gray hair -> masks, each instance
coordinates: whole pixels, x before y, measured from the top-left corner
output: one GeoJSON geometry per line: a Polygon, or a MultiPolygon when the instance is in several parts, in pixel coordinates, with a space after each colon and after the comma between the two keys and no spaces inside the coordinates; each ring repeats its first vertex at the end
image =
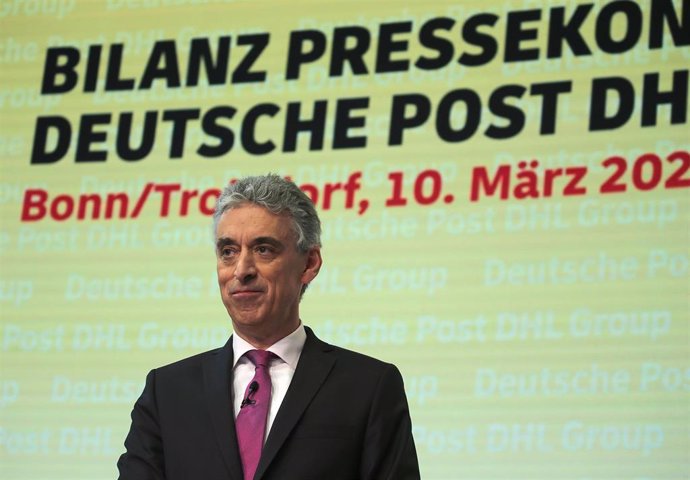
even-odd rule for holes
{"type": "Polygon", "coordinates": [[[275,174],[268,174],[261,176],[252,176],[241,179],[227,185],[219,196],[213,216],[213,222],[214,232],[216,232],[220,217],[227,211],[248,203],[260,206],[277,215],[287,214],[292,218],[293,228],[297,237],[296,248],[304,254],[312,248],[321,246],[320,236],[321,232],[321,225],[314,205],[310,198],[294,183],[275,174]]]}

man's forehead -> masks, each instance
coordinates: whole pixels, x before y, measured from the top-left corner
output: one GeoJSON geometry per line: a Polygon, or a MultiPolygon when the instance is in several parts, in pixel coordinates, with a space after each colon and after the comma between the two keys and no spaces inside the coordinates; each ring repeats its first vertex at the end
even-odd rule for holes
{"type": "Polygon", "coordinates": [[[218,238],[223,237],[230,237],[238,235],[265,236],[269,236],[273,237],[294,234],[292,218],[287,214],[276,214],[261,206],[252,204],[244,204],[227,210],[220,217],[217,227],[216,235],[218,238]]]}

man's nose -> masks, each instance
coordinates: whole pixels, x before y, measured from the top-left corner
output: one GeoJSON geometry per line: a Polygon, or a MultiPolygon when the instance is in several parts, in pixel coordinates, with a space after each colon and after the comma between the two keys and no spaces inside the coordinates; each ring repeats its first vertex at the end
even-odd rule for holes
{"type": "Polygon", "coordinates": [[[256,270],[254,260],[252,255],[250,251],[241,252],[235,266],[234,276],[241,282],[244,283],[250,280],[256,276],[256,270]]]}

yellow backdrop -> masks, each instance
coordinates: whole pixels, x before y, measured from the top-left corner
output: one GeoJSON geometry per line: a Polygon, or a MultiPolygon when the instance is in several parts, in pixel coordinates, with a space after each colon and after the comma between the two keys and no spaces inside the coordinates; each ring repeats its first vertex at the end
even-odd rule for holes
{"type": "Polygon", "coordinates": [[[4,479],[113,479],[132,408],[149,369],[223,344],[232,331],[217,290],[209,212],[218,187],[243,175],[272,172],[291,177],[315,200],[322,218],[325,268],[302,300],[302,320],[324,339],[396,363],[404,374],[423,479],[497,478],[524,479],[684,478],[690,470],[688,309],[690,145],[688,130],[689,7],[686,1],[317,2],[154,0],[3,0],[0,4],[0,476],[4,479]]]}

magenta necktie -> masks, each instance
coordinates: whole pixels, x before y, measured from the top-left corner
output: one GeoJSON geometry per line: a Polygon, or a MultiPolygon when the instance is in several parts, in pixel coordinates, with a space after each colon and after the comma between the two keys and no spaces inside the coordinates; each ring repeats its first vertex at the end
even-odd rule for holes
{"type": "Polygon", "coordinates": [[[271,381],[269,373],[269,364],[274,354],[264,350],[250,350],[245,354],[255,366],[255,375],[247,387],[236,422],[236,430],[244,475],[244,480],[252,480],[258,465],[262,450],[271,395],[271,381]]]}

